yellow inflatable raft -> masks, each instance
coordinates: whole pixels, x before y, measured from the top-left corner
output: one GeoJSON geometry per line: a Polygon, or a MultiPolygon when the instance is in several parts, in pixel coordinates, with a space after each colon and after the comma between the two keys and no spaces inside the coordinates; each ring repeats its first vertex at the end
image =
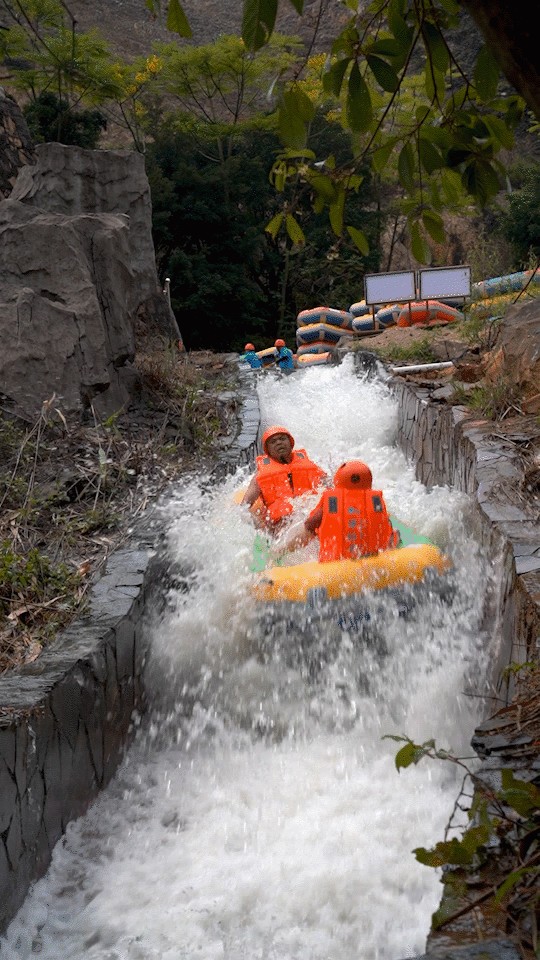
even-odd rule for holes
{"type": "Polygon", "coordinates": [[[310,366],[326,364],[332,362],[333,356],[329,350],[324,352],[297,354],[296,359],[296,363],[299,368],[310,366]]]}
{"type": "Polygon", "coordinates": [[[356,560],[341,560],[324,563],[311,561],[295,565],[273,567],[262,572],[252,586],[252,595],[258,601],[268,602],[283,601],[303,603],[309,600],[311,591],[316,591],[319,599],[335,600],[369,591],[378,591],[414,584],[423,580],[429,570],[442,574],[451,568],[450,562],[435,544],[419,543],[393,549],[356,560]]]}

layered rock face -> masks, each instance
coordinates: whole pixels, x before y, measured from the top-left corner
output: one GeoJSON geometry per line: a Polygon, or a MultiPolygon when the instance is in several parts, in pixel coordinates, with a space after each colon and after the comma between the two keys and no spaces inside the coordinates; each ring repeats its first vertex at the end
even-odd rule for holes
{"type": "Polygon", "coordinates": [[[499,327],[494,348],[488,356],[485,365],[485,376],[494,382],[503,377],[520,389],[522,396],[522,407],[524,412],[530,414],[540,414],[540,316],[539,301],[535,300],[528,303],[517,304],[508,309],[502,322],[499,327]]]}
{"type": "Polygon", "coordinates": [[[35,158],[34,146],[25,120],[16,102],[0,86],[0,198],[9,196],[11,192],[20,168],[25,164],[34,162],[35,158]]]}
{"type": "Polygon", "coordinates": [[[86,411],[92,406],[97,415],[108,415],[130,404],[138,380],[132,362],[135,355],[135,321],[155,327],[170,339],[179,339],[178,327],[167,300],[162,293],[157,276],[151,229],[151,198],[142,156],[133,152],[85,150],[56,143],[36,145],[35,162],[22,167],[8,199],[0,201],[0,341],[4,345],[0,359],[0,380],[4,407],[31,418],[52,395],[63,411],[86,411]]]}

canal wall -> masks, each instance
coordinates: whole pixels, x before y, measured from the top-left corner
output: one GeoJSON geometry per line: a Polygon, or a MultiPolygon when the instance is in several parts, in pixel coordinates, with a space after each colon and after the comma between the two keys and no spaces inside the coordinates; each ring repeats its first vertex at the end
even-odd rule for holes
{"type": "MultiPolygon", "coordinates": [[[[145,626],[145,611],[158,602],[167,573],[160,548],[165,536],[159,509],[154,509],[136,526],[128,543],[108,558],[104,573],[92,587],[85,615],[61,634],[35,661],[0,678],[0,930],[4,930],[22,903],[32,883],[47,871],[54,847],[71,820],[81,815],[111,779],[132,739],[138,717],[146,708],[143,674],[148,653],[145,626]]],[[[433,403],[427,393],[389,376],[371,354],[357,354],[358,373],[384,377],[399,400],[398,440],[425,485],[448,484],[476,497],[486,550],[499,552],[504,571],[498,603],[502,638],[500,663],[494,666],[501,695],[512,696],[507,681],[502,680],[502,667],[511,661],[522,662],[531,655],[540,632],[540,561],[537,529],[525,510],[506,502],[500,477],[511,486],[519,483],[519,463],[508,450],[493,445],[488,428],[470,420],[461,409],[433,403]]],[[[238,435],[220,455],[214,470],[215,480],[254,460],[259,436],[259,409],[251,372],[240,373],[239,393],[241,412],[238,435]]]]}

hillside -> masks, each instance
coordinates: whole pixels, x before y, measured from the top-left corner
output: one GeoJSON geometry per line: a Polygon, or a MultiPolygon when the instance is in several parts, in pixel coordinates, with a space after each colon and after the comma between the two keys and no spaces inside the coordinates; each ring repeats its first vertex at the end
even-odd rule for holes
{"type": "MultiPolygon", "coordinates": [[[[94,0],[91,4],[86,0],[74,0],[68,5],[82,29],[98,28],[120,55],[128,58],[146,53],[153,40],[170,41],[173,37],[147,9],[143,0],[94,0]]],[[[299,17],[290,4],[285,4],[278,18],[277,26],[280,33],[301,36],[307,47],[312,45],[314,51],[326,50],[340,23],[348,18],[339,0],[306,0],[304,16],[299,17]]],[[[193,32],[192,41],[178,41],[184,43],[190,42],[200,45],[211,42],[222,34],[239,33],[241,26],[243,0],[228,0],[227,4],[219,0],[183,0],[182,4],[193,32]]]]}

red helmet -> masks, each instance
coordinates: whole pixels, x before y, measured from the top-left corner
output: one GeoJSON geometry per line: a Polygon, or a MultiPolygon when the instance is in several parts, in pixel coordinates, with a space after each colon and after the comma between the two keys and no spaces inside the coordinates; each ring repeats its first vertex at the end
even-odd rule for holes
{"type": "Polygon", "coordinates": [[[244,351],[255,351],[255,348],[253,344],[249,343],[247,343],[244,348],[244,351]]]}
{"type": "Polygon", "coordinates": [[[335,486],[350,489],[370,489],[372,485],[372,474],[370,468],[363,462],[359,460],[352,460],[342,464],[335,473],[334,480],[335,486]]]}
{"type": "Polygon", "coordinates": [[[266,453],[266,444],[268,440],[275,436],[279,434],[284,434],[288,436],[291,442],[292,447],[294,447],[295,442],[293,437],[289,430],[281,426],[275,425],[269,428],[264,432],[261,443],[263,451],[266,453]]]}
{"type": "Polygon", "coordinates": [[[282,339],[276,339],[274,346],[277,348],[281,347],[285,347],[285,341],[282,339]]]}

